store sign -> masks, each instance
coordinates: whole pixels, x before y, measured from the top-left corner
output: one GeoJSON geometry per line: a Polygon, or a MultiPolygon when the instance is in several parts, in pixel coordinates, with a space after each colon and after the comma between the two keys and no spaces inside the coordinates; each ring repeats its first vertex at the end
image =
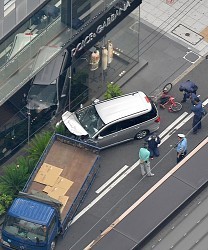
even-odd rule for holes
{"type": "Polygon", "coordinates": [[[130,2],[128,1],[125,3],[124,3],[123,7],[118,7],[120,8],[115,9],[115,12],[111,14],[99,25],[97,27],[95,31],[88,34],[82,41],[78,43],[76,47],[74,47],[71,51],[71,57],[73,57],[77,54],[76,53],[80,51],[98,35],[102,33],[107,27],[115,21],[118,16],[119,16],[128,9],[129,6],[130,8],[130,2]]]}

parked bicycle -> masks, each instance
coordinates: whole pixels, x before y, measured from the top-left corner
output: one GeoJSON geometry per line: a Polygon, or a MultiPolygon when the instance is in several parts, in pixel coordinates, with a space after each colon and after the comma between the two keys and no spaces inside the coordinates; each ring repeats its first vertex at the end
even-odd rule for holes
{"type": "Polygon", "coordinates": [[[164,108],[162,109],[168,108],[168,111],[171,112],[177,112],[181,110],[182,108],[182,104],[179,102],[175,101],[175,98],[172,96],[168,94],[172,88],[172,83],[168,83],[163,87],[162,91],[160,91],[153,96],[149,96],[149,97],[157,106],[159,103],[160,108],[164,108]]]}

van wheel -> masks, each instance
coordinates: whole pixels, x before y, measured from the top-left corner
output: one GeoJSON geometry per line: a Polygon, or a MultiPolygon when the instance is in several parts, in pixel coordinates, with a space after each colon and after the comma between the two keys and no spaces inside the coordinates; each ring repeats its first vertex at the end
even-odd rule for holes
{"type": "Polygon", "coordinates": [[[135,139],[139,140],[144,138],[148,135],[149,131],[145,130],[141,130],[143,131],[139,131],[135,136],[135,139]]]}
{"type": "Polygon", "coordinates": [[[54,240],[51,244],[51,246],[50,250],[55,250],[55,249],[56,244],[54,240]]]}

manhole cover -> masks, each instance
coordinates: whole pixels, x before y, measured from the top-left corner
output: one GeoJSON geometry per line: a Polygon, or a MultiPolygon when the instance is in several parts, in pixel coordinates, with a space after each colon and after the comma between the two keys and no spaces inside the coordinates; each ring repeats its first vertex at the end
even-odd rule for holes
{"type": "Polygon", "coordinates": [[[192,30],[185,26],[181,24],[180,24],[174,28],[171,32],[177,36],[190,43],[193,45],[195,45],[203,39],[204,37],[192,30]]]}
{"type": "Polygon", "coordinates": [[[195,63],[200,57],[200,56],[192,51],[188,51],[190,52],[187,52],[185,56],[183,58],[190,62],[191,63],[195,63]]]}

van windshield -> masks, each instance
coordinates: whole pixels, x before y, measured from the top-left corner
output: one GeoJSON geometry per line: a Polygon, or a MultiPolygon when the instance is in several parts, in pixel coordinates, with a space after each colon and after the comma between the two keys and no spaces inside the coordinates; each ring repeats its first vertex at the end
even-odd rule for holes
{"type": "Polygon", "coordinates": [[[95,106],[90,106],[84,109],[79,110],[75,112],[77,118],[82,126],[87,132],[91,138],[105,125],[101,118],[99,116],[95,108],[95,106]]]}
{"type": "Polygon", "coordinates": [[[4,226],[4,230],[8,233],[26,239],[31,240],[36,242],[37,240],[41,241],[45,241],[46,239],[47,229],[45,226],[35,223],[23,220],[23,219],[16,218],[12,216],[7,216],[5,225],[4,226]]]}

